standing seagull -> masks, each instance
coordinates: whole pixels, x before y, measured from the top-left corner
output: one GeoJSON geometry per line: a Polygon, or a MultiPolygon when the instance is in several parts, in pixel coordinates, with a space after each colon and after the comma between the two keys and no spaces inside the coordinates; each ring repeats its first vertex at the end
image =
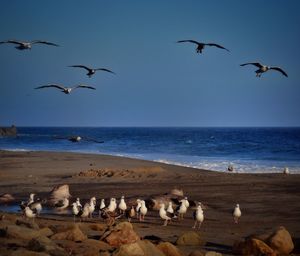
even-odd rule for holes
{"type": "Polygon", "coordinates": [[[242,214],[240,209],[239,204],[236,204],[235,209],[234,207],[233,214],[234,221],[237,225],[238,223],[238,221],[241,216],[241,214],[242,214]]]}
{"type": "Polygon", "coordinates": [[[90,77],[95,74],[97,70],[105,71],[110,73],[115,74],[114,72],[108,69],[104,68],[90,68],[86,66],[82,65],[73,65],[68,67],[76,67],[85,69],[89,72],[86,74],[89,78],[90,77]]]}
{"type": "Polygon", "coordinates": [[[122,196],[119,204],[118,207],[120,211],[120,213],[124,213],[126,211],[127,207],[124,197],[125,196],[122,196]]]}
{"type": "Polygon", "coordinates": [[[199,230],[202,223],[204,220],[204,215],[203,211],[201,207],[201,203],[199,203],[197,209],[194,211],[193,216],[193,217],[195,221],[195,223],[193,227],[195,229],[197,227],[197,223],[199,224],[198,228],[199,230]]]}
{"type": "Polygon", "coordinates": [[[206,43],[198,42],[194,40],[179,40],[181,41],[177,41],[177,43],[181,43],[186,42],[193,43],[197,45],[196,52],[198,53],[202,53],[202,52],[206,45],[207,46],[213,46],[218,48],[223,49],[229,52],[230,52],[229,50],[222,46],[218,44],[212,43],[206,43]]]}
{"type": "Polygon", "coordinates": [[[45,41],[37,40],[32,41],[28,42],[24,41],[10,40],[6,40],[8,41],[4,41],[0,42],[0,44],[11,43],[11,44],[15,44],[18,46],[14,47],[19,50],[24,50],[29,49],[31,50],[33,44],[42,44],[54,46],[58,47],[60,45],[57,45],[57,44],[45,41]]]}
{"type": "Polygon", "coordinates": [[[284,71],[279,67],[273,66],[274,67],[270,66],[262,65],[262,64],[258,62],[255,62],[251,63],[245,63],[240,65],[240,66],[253,65],[259,68],[259,69],[255,71],[256,75],[256,77],[261,77],[262,73],[264,73],[268,71],[269,70],[275,70],[281,72],[284,76],[288,77],[287,73],[284,71]]]}
{"type": "Polygon", "coordinates": [[[96,90],[96,88],[94,88],[94,87],[81,84],[73,87],[65,87],[61,85],[53,84],[48,84],[50,85],[39,86],[41,87],[37,87],[34,89],[50,88],[56,88],[62,90],[60,91],[66,94],[70,94],[72,90],[74,90],[78,88],[84,88],[96,90]]]}
{"type": "Polygon", "coordinates": [[[145,204],[145,202],[143,199],[141,202],[140,212],[139,219],[140,221],[144,221],[145,215],[146,215],[148,210],[145,204]]]}

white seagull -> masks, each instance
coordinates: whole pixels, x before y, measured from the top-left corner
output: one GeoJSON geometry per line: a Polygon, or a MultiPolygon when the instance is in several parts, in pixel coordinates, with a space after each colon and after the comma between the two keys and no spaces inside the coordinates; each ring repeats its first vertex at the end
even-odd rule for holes
{"type": "Polygon", "coordinates": [[[261,77],[262,73],[264,73],[270,70],[273,70],[278,71],[284,75],[284,76],[288,77],[287,73],[279,67],[273,66],[267,66],[262,64],[258,62],[253,62],[251,63],[245,63],[240,65],[240,66],[253,65],[259,68],[259,69],[255,71],[256,75],[256,77],[261,77]]]}
{"type": "Polygon", "coordinates": [[[80,198],[77,198],[75,204],[76,202],[76,204],[78,207],[82,207],[82,204],[80,202],[80,198]]]}
{"type": "Polygon", "coordinates": [[[78,86],[70,87],[65,87],[61,85],[55,84],[50,84],[48,85],[40,86],[35,88],[35,89],[52,88],[56,88],[60,90],[62,90],[60,91],[66,94],[70,94],[73,90],[80,88],[83,88],[95,90],[97,89],[95,88],[94,87],[82,84],[76,85],[78,86]]]}
{"type": "Polygon", "coordinates": [[[89,215],[90,214],[89,207],[90,206],[89,203],[86,203],[83,208],[80,209],[78,214],[76,215],[80,217],[80,222],[83,218],[87,218],[89,215]]]}
{"type": "Polygon", "coordinates": [[[96,198],[94,197],[93,196],[90,200],[89,204],[88,202],[89,217],[92,218],[92,215],[95,209],[96,203],[96,198]]]}
{"type": "Polygon", "coordinates": [[[207,46],[213,46],[218,48],[223,49],[229,52],[229,50],[222,46],[218,44],[212,43],[206,43],[200,42],[193,40],[179,40],[181,41],[177,41],[177,43],[182,43],[187,42],[192,43],[197,45],[196,52],[198,53],[202,53],[202,52],[206,45],[207,46]]]}
{"type": "Polygon", "coordinates": [[[24,210],[25,216],[30,219],[34,219],[36,216],[36,212],[35,210],[31,210],[30,207],[26,206],[24,210]]]}
{"type": "Polygon", "coordinates": [[[163,226],[167,226],[168,222],[171,221],[173,215],[166,211],[165,209],[165,205],[163,202],[160,206],[159,214],[160,218],[164,220],[163,226]]]}
{"type": "Polygon", "coordinates": [[[118,207],[120,211],[120,213],[124,213],[126,211],[127,207],[124,197],[125,196],[122,196],[119,204],[118,207]]]}
{"type": "Polygon", "coordinates": [[[140,211],[141,205],[141,201],[142,200],[138,199],[135,201],[137,202],[136,211],[136,215],[139,220],[140,217],[140,211]]]}
{"type": "Polygon", "coordinates": [[[187,197],[186,197],[182,200],[184,200],[184,203],[187,209],[190,205],[190,204],[187,197]]]}
{"type": "Polygon", "coordinates": [[[31,193],[27,202],[27,206],[33,203],[34,202],[34,198],[35,194],[33,193],[31,193]]]}
{"type": "Polygon", "coordinates": [[[17,45],[15,48],[19,50],[23,50],[30,49],[31,51],[32,45],[37,44],[42,44],[54,46],[58,47],[60,45],[58,45],[54,43],[49,42],[40,40],[28,41],[30,42],[24,41],[12,40],[9,40],[5,41],[1,41],[0,44],[4,44],[9,43],[17,45]]]}
{"type": "Polygon", "coordinates": [[[89,78],[90,77],[95,74],[97,70],[99,70],[107,72],[114,74],[115,74],[114,72],[108,69],[104,68],[92,68],[82,65],[73,65],[68,67],[74,67],[86,69],[89,72],[86,74],[89,78]]]}
{"type": "Polygon", "coordinates": [[[74,218],[74,223],[75,221],[76,215],[77,217],[79,213],[82,208],[82,207],[78,205],[77,201],[73,203],[72,204],[72,211],[74,218]]]}
{"type": "Polygon", "coordinates": [[[173,214],[174,212],[172,201],[169,201],[168,205],[167,212],[173,214]]]}
{"type": "Polygon", "coordinates": [[[145,204],[145,201],[143,200],[141,201],[140,214],[140,221],[144,221],[145,215],[146,215],[148,210],[145,204]]]}
{"type": "Polygon", "coordinates": [[[233,214],[234,221],[237,225],[239,220],[239,219],[241,216],[242,215],[239,204],[236,204],[235,209],[234,207],[233,214]]]}
{"type": "Polygon", "coordinates": [[[199,224],[198,227],[199,230],[202,223],[204,220],[204,215],[201,205],[201,204],[200,202],[197,208],[193,213],[193,217],[195,221],[193,228],[195,229],[197,226],[197,224],[199,224]]]}
{"type": "Polygon", "coordinates": [[[181,202],[180,207],[179,205],[176,209],[177,214],[178,212],[178,220],[182,219],[184,218],[184,214],[187,212],[187,209],[184,198],[183,200],[180,200],[180,204],[181,202]]]}
{"type": "Polygon", "coordinates": [[[105,208],[105,199],[101,199],[100,206],[100,210],[105,208]]]}
{"type": "Polygon", "coordinates": [[[116,199],[115,198],[111,198],[110,201],[110,203],[108,207],[107,208],[108,211],[110,212],[114,212],[116,210],[117,206],[116,199]]]}

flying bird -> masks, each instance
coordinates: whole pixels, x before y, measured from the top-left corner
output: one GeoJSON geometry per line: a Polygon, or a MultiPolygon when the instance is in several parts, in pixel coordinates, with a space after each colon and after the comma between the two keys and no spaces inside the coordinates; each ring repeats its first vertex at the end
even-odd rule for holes
{"type": "Polygon", "coordinates": [[[55,84],[48,84],[50,85],[39,86],[41,87],[37,87],[34,89],[50,88],[56,88],[62,90],[60,91],[66,94],[70,94],[72,90],[74,90],[78,88],[84,88],[96,90],[96,88],[94,88],[94,87],[81,84],[73,87],[65,87],[61,85],[55,84]]]}
{"type": "Polygon", "coordinates": [[[88,71],[88,73],[86,74],[89,78],[90,77],[96,73],[96,71],[100,70],[103,71],[108,72],[114,74],[115,74],[114,72],[108,69],[104,68],[92,68],[82,65],[73,65],[68,67],[73,67],[82,68],[88,71]]]}
{"type": "Polygon", "coordinates": [[[231,52],[228,49],[218,44],[212,43],[206,43],[198,42],[194,40],[179,40],[181,41],[177,41],[177,43],[182,43],[187,42],[192,43],[197,45],[196,52],[198,53],[202,53],[203,49],[207,46],[213,46],[218,48],[223,49],[229,52],[231,52]]]}
{"type": "Polygon", "coordinates": [[[53,43],[49,42],[40,40],[28,41],[30,42],[24,41],[12,40],[9,40],[5,41],[1,41],[0,44],[4,44],[9,43],[17,45],[15,48],[19,50],[23,50],[30,49],[31,51],[32,45],[37,44],[42,44],[54,46],[58,47],[60,45],[53,43]]]}
{"type": "Polygon", "coordinates": [[[245,63],[240,65],[240,66],[253,65],[259,68],[259,69],[255,71],[256,75],[256,77],[260,77],[262,74],[263,73],[267,72],[269,70],[274,70],[278,71],[284,75],[284,76],[288,77],[287,73],[279,67],[273,66],[274,67],[270,66],[262,65],[261,63],[257,62],[254,62],[250,63],[245,63]]]}

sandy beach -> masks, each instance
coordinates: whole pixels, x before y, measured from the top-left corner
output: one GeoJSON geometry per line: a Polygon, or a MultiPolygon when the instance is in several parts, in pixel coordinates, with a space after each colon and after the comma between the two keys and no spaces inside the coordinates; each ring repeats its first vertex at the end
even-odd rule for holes
{"type": "MultiPolygon", "coordinates": [[[[129,200],[140,198],[146,199],[169,192],[173,188],[183,189],[185,195],[191,200],[200,201],[205,207],[205,220],[200,231],[207,242],[206,248],[219,250],[228,255],[234,242],[252,234],[268,232],[279,226],[284,226],[290,233],[294,240],[295,251],[299,250],[296,245],[300,237],[300,175],[219,173],[212,171],[195,169],[147,161],[112,156],[84,154],[49,152],[14,152],[0,151],[0,194],[9,193],[15,197],[17,203],[28,198],[29,193],[34,192],[41,198],[46,198],[53,187],[60,184],[66,184],[70,185],[71,201],[78,197],[84,202],[94,195],[97,199],[115,197],[119,199],[123,194],[129,200]],[[110,175],[99,177],[86,177],[78,176],[79,172],[90,170],[110,170],[110,175]],[[232,210],[236,203],[240,204],[242,211],[242,217],[238,225],[233,223],[232,210]]],[[[143,224],[135,220],[133,222],[134,227],[141,236],[156,235],[165,241],[174,242],[178,236],[187,231],[192,230],[193,221],[192,216],[192,210],[188,210],[185,220],[179,222],[175,221],[166,227],[161,226],[162,222],[158,215],[158,211],[150,211],[147,215],[143,224]]],[[[61,220],[72,221],[72,216],[57,216],[53,215],[52,218],[61,220]]],[[[187,255],[195,248],[180,248],[187,255]]],[[[95,218],[94,222],[103,222],[95,218]]]]}

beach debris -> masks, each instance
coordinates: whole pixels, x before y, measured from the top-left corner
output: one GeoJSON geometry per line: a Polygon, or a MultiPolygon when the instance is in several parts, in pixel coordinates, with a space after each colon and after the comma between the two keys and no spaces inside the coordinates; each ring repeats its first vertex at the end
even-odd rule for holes
{"type": "Polygon", "coordinates": [[[49,85],[45,85],[34,88],[37,89],[50,88],[54,88],[58,89],[62,92],[66,94],[70,94],[73,90],[80,88],[83,88],[95,90],[97,89],[95,88],[94,87],[82,84],[77,85],[73,87],[64,87],[63,85],[55,84],[47,84],[49,85]]]}
{"type": "Polygon", "coordinates": [[[114,74],[115,74],[114,72],[108,69],[104,68],[91,68],[84,65],[73,65],[68,67],[73,67],[82,68],[88,71],[88,73],[86,74],[89,78],[97,72],[95,71],[99,71],[97,70],[102,71],[108,72],[114,74]]]}
{"type": "Polygon", "coordinates": [[[272,66],[267,66],[262,64],[258,62],[252,62],[250,63],[245,63],[240,65],[240,66],[253,65],[259,68],[259,69],[255,71],[256,75],[256,77],[261,77],[262,74],[270,70],[274,70],[279,72],[283,75],[287,77],[288,77],[287,73],[282,69],[280,67],[272,66]]]}
{"type": "Polygon", "coordinates": [[[177,43],[182,43],[187,42],[192,43],[197,45],[196,52],[198,53],[202,53],[203,49],[207,46],[213,46],[218,48],[223,49],[229,52],[229,50],[222,46],[218,44],[212,43],[206,43],[200,42],[193,40],[179,40],[181,41],[177,41],[177,43]]]}
{"type": "Polygon", "coordinates": [[[239,219],[241,216],[242,215],[239,204],[236,204],[235,209],[234,207],[233,213],[234,223],[238,224],[239,220],[239,219]]]}
{"type": "Polygon", "coordinates": [[[0,195],[0,204],[5,204],[15,201],[14,195],[13,197],[11,194],[7,193],[0,195]]]}
{"type": "Polygon", "coordinates": [[[283,174],[287,174],[286,175],[290,174],[289,169],[288,167],[285,167],[283,171],[283,174]]]}
{"type": "Polygon", "coordinates": [[[58,185],[54,187],[50,193],[49,202],[50,204],[54,206],[56,204],[60,201],[64,200],[65,198],[68,199],[71,197],[69,190],[69,185],[65,184],[61,185],[58,185]]]}
{"type": "Polygon", "coordinates": [[[18,45],[15,48],[19,50],[23,50],[30,49],[31,51],[32,45],[37,44],[43,44],[47,45],[54,46],[58,47],[60,45],[46,41],[37,40],[31,41],[26,41],[10,40],[6,40],[8,41],[4,41],[0,42],[0,44],[6,44],[8,43],[18,45]]]}

